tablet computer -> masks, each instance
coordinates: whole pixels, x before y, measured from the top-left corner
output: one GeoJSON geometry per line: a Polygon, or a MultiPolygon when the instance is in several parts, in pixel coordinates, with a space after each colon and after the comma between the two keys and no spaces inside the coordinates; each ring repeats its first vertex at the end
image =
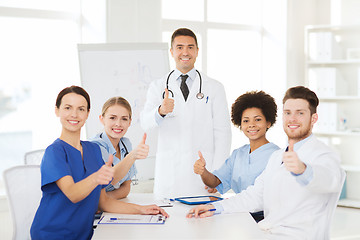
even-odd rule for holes
{"type": "Polygon", "coordinates": [[[215,196],[211,196],[211,195],[209,196],[201,196],[183,197],[175,198],[175,200],[185,204],[192,205],[205,204],[221,200],[223,200],[223,198],[215,196]]]}

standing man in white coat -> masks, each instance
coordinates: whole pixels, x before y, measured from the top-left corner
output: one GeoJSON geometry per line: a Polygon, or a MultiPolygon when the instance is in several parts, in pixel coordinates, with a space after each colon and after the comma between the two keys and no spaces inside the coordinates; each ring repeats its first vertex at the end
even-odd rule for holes
{"type": "Polygon", "coordinates": [[[264,208],[264,219],[257,224],[268,234],[269,239],[298,239],[321,240],[330,239],[330,222],[340,194],[345,175],[340,166],[340,157],[326,145],[318,140],[312,133],[312,128],[318,118],[316,111],[319,101],[315,93],[302,86],[288,89],[283,100],[283,128],[288,137],[289,145],[286,149],[279,150],[273,153],[263,173],[256,179],[255,184],[233,197],[210,205],[204,205],[191,209],[187,217],[206,217],[214,214],[207,209],[216,208],[216,213],[225,212],[233,212],[258,211],[264,208]]]}
{"type": "Polygon", "coordinates": [[[225,92],[222,84],[215,80],[211,79],[197,71],[194,66],[199,50],[196,36],[191,30],[184,28],[179,28],[172,34],[170,52],[176,63],[176,69],[163,78],[155,81],[150,84],[145,105],[140,117],[141,125],[145,131],[158,127],[158,143],[156,156],[154,190],[154,194],[159,197],[175,197],[208,194],[200,177],[193,172],[193,166],[198,157],[199,150],[207,160],[207,168],[214,170],[220,167],[225,161],[230,152],[231,138],[230,120],[225,92]]]}

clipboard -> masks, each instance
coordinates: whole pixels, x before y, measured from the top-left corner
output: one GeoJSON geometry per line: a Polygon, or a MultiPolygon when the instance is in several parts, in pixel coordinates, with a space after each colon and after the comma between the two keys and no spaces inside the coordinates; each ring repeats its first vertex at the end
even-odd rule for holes
{"type": "Polygon", "coordinates": [[[175,200],[185,204],[192,205],[206,204],[209,203],[221,200],[223,200],[223,198],[211,195],[206,196],[204,195],[205,196],[201,196],[183,197],[175,198],[175,200]]]}
{"type": "Polygon", "coordinates": [[[107,214],[103,216],[102,216],[98,223],[99,224],[164,224],[166,220],[166,217],[160,214],[156,215],[149,215],[129,214],[107,214]]]}

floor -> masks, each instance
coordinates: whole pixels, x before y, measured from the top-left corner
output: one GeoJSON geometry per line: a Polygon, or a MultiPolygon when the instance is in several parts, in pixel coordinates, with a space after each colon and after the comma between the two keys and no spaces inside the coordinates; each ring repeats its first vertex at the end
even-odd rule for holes
{"type": "MultiPolygon", "coordinates": [[[[342,207],[338,207],[335,212],[335,213],[331,229],[331,240],[360,240],[360,209],[346,208],[342,207]]],[[[10,214],[8,208],[0,206],[0,240],[10,240],[12,235],[12,224],[10,214]]],[[[132,192],[151,192],[152,188],[152,182],[140,182],[138,185],[132,186],[132,192]]],[[[6,201],[1,201],[2,204],[6,203],[6,201]]]]}

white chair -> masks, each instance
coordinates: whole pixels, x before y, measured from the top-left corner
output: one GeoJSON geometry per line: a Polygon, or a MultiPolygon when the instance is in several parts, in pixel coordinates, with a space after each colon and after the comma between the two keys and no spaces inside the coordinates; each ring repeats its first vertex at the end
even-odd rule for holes
{"type": "Polygon", "coordinates": [[[30,228],[41,199],[42,194],[41,187],[41,182],[40,165],[23,165],[21,166],[15,166],[4,171],[3,174],[6,190],[8,200],[13,223],[13,240],[21,240],[30,239],[30,228]]]}
{"type": "Polygon", "coordinates": [[[43,154],[44,156],[45,149],[38,149],[40,150],[36,150],[25,153],[24,159],[25,165],[40,165],[40,164],[42,160],[43,154]]]}
{"type": "MultiPolygon", "coordinates": [[[[342,191],[342,187],[339,192],[335,193],[333,193],[328,203],[328,205],[327,210],[328,208],[327,215],[327,226],[325,239],[330,239],[330,230],[331,224],[338,202],[339,199],[342,191]]],[[[344,170],[342,170],[341,175],[341,186],[343,186],[346,178],[346,174],[344,170]]]]}

